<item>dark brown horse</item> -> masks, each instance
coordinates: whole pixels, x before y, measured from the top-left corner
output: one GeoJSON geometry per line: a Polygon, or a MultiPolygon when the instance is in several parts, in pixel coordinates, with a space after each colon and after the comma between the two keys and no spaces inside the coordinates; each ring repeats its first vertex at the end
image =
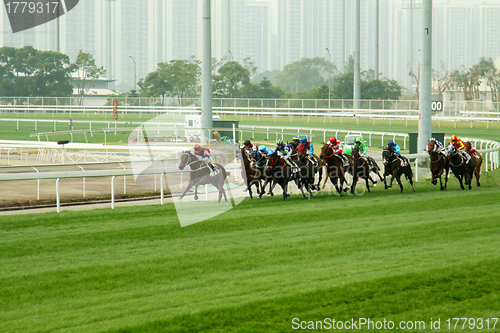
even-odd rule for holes
{"type": "Polygon", "coordinates": [[[445,188],[442,183],[442,179],[441,177],[444,173],[448,174],[449,170],[449,161],[446,155],[438,151],[438,145],[434,142],[429,142],[427,146],[427,152],[429,153],[430,161],[430,169],[432,177],[431,181],[433,185],[437,185],[437,179],[439,179],[440,185],[440,190],[444,190],[445,188]]]}
{"type": "Polygon", "coordinates": [[[179,199],[180,201],[184,197],[188,190],[190,190],[194,185],[195,189],[194,199],[198,200],[197,188],[201,185],[211,184],[219,190],[218,202],[220,203],[223,194],[226,203],[228,201],[226,195],[224,187],[225,180],[229,175],[222,165],[214,163],[214,165],[218,168],[219,172],[214,176],[210,176],[210,171],[203,161],[200,161],[197,156],[193,155],[190,151],[185,151],[181,157],[179,167],[181,171],[187,166],[191,167],[190,180],[185,190],[179,199]]]}
{"type": "MultiPolygon", "coordinates": [[[[468,162],[464,152],[459,150],[451,143],[448,147],[448,156],[450,163],[450,168],[453,173],[458,180],[462,189],[465,189],[464,184],[470,188],[472,188],[471,184],[472,182],[473,172],[476,166],[477,160],[471,158],[468,162]]],[[[446,177],[445,186],[446,187],[448,177],[446,177]]]]}
{"type": "Polygon", "coordinates": [[[403,186],[401,182],[401,176],[404,174],[407,179],[410,183],[414,193],[415,191],[413,180],[413,174],[412,169],[410,163],[407,163],[404,167],[400,158],[395,154],[387,149],[384,149],[382,155],[384,167],[384,180],[385,190],[392,186],[393,181],[395,177],[401,189],[401,194],[403,191],[403,186]],[[390,185],[388,187],[386,180],[386,176],[391,175],[390,185]]]}
{"type": "Polygon", "coordinates": [[[351,155],[354,160],[353,175],[352,173],[353,179],[351,187],[351,194],[355,194],[355,188],[357,183],[360,178],[365,180],[367,190],[370,192],[369,179],[373,184],[377,183],[370,177],[371,168],[370,164],[366,158],[360,156],[359,150],[356,146],[352,150],[351,155]]]}
{"type": "Polygon", "coordinates": [[[262,171],[255,167],[251,167],[251,162],[248,155],[251,154],[243,147],[240,148],[240,153],[242,168],[241,173],[246,185],[251,199],[253,199],[252,192],[251,188],[254,184],[258,195],[262,187],[261,180],[261,175],[262,171]]]}
{"type": "MultiPolygon", "coordinates": [[[[283,191],[283,200],[284,200],[291,195],[287,193],[288,183],[291,177],[291,168],[282,158],[278,156],[277,152],[274,152],[265,158],[267,159],[266,166],[263,172],[267,175],[268,173],[272,174],[272,178],[267,178],[263,187],[265,188],[268,183],[272,180],[274,184],[279,184],[283,191]]],[[[258,198],[261,198],[263,194],[262,190],[258,198]]]]}
{"type": "Polygon", "coordinates": [[[305,198],[307,197],[304,192],[303,188],[305,186],[311,197],[313,195],[311,190],[315,188],[314,182],[315,180],[315,167],[313,162],[308,158],[305,150],[300,145],[297,154],[298,161],[296,163],[299,168],[298,177],[298,186],[302,193],[305,198]]]}
{"type": "Polygon", "coordinates": [[[470,155],[472,159],[475,159],[475,166],[473,170],[473,172],[476,178],[477,185],[479,188],[480,184],[479,180],[480,178],[481,168],[483,160],[481,155],[476,149],[472,148],[472,146],[471,142],[466,142],[464,143],[465,147],[465,151],[470,155]]]}
{"type": "Polygon", "coordinates": [[[269,190],[268,195],[274,196],[272,184],[272,174],[271,170],[267,170],[266,167],[267,159],[257,151],[252,151],[250,158],[250,166],[258,171],[257,177],[261,182],[263,179],[265,185],[260,184],[261,186],[261,191],[262,195],[259,195],[259,199],[264,193],[266,184],[269,184],[269,190]],[[267,179],[270,182],[266,182],[267,179]]]}
{"type": "MultiPolygon", "coordinates": [[[[322,148],[320,157],[326,165],[327,175],[331,182],[335,187],[340,196],[342,196],[344,189],[344,183],[348,184],[344,173],[349,172],[352,176],[354,173],[354,159],[348,155],[343,155],[348,159],[349,165],[344,165],[344,162],[340,156],[334,152],[332,148],[328,144],[324,144],[322,148]]],[[[326,177],[324,186],[325,186],[327,178],[326,177]]]]}

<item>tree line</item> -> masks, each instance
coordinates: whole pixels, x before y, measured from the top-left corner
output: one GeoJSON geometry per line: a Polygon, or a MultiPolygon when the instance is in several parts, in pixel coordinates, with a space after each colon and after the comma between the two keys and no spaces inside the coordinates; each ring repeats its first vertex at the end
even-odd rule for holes
{"type": "Polygon", "coordinates": [[[0,96],[33,97],[64,97],[71,96],[73,92],[73,87],[70,82],[73,74],[76,72],[79,79],[76,84],[79,96],[83,96],[88,94],[92,82],[96,80],[101,76],[105,74],[104,68],[96,66],[95,61],[91,55],[80,50],[75,61],[71,62],[69,57],[65,54],[52,51],[41,51],[36,49],[31,46],[26,46],[22,48],[8,47],[0,47],[0,96]]]}
{"type": "MultiPolygon", "coordinates": [[[[316,99],[353,99],[354,63],[352,56],[346,66],[346,73],[339,73],[336,66],[327,62],[323,57],[301,59],[285,66],[282,71],[265,72],[256,76],[257,68],[251,58],[245,58],[242,64],[235,61],[229,61],[225,58],[212,60],[212,91],[214,97],[223,98],[293,98],[316,99]]],[[[127,96],[193,98],[199,96],[201,89],[200,83],[201,73],[200,61],[191,58],[187,60],[176,60],[160,63],[157,69],[138,82],[139,92],[132,92],[123,95],[127,96]]],[[[375,80],[373,70],[362,72],[361,89],[361,99],[398,99],[401,95],[402,87],[394,80],[375,80]]]]}

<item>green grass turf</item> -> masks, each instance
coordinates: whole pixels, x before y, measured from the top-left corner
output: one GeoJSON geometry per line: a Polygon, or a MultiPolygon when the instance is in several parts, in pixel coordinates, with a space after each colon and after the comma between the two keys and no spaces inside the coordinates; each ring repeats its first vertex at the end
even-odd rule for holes
{"type": "Polygon", "coordinates": [[[469,191],[458,190],[457,180],[451,178],[449,191],[442,191],[425,181],[416,184],[417,192],[400,194],[397,189],[384,190],[378,185],[372,193],[359,196],[318,195],[309,200],[294,195],[284,203],[280,197],[246,200],[234,209],[210,220],[183,228],[179,227],[173,205],[124,208],[0,217],[0,332],[276,332],[291,331],[293,318],[307,321],[334,318],[344,320],[363,317],[375,320],[424,320],[428,324],[430,319],[454,317],[490,318],[499,316],[500,240],[500,171],[495,171],[483,176],[483,186],[469,191]]]}
{"type": "MultiPolygon", "coordinates": [[[[316,128],[326,128],[357,131],[378,131],[403,133],[418,132],[418,121],[388,121],[376,120],[374,125],[371,120],[341,119],[333,118],[326,121],[322,118],[293,118],[293,122],[290,122],[290,118],[278,117],[275,122],[272,117],[228,117],[225,119],[238,119],[242,125],[255,125],[266,126],[316,128]]],[[[500,141],[500,125],[492,123],[488,124],[477,122],[472,129],[469,122],[458,122],[456,127],[454,122],[440,122],[440,127],[437,126],[437,122],[433,120],[433,132],[443,132],[447,135],[455,134],[462,138],[471,137],[500,141]]],[[[0,139],[7,140],[37,140],[37,138],[30,138],[30,134],[37,132],[52,132],[54,128],[53,123],[38,123],[36,132],[33,122],[21,122],[18,132],[16,122],[3,122],[0,126],[0,139]]],[[[70,120],[69,114],[44,115],[39,114],[1,114],[0,118],[39,119],[48,120],[53,119],[70,120]]],[[[107,137],[107,142],[111,144],[127,142],[130,132],[112,132],[107,137]]],[[[88,115],[74,114],[70,117],[74,120],[93,120],[112,121],[109,115],[88,114],[88,115]]],[[[157,115],[145,115],[141,117],[134,115],[126,115],[119,121],[142,122],[155,118],[157,115]]],[[[88,141],[92,143],[104,143],[104,135],[95,133],[93,137],[87,135],[88,141]]],[[[317,136],[313,140],[314,145],[319,145],[323,140],[323,131],[313,133],[317,136]]],[[[266,134],[255,134],[255,142],[268,143],[266,134]]],[[[382,147],[382,141],[380,136],[373,136],[372,147],[382,147]]],[[[69,135],[50,136],[49,141],[55,141],[69,139],[69,135]]],[[[74,134],[74,142],[85,142],[84,134],[74,134]]],[[[77,123],[73,129],[88,129],[88,123],[77,123]]],[[[184,118],[180,116],[173,116],[168,118],[173,122],[182,122],[184,118]]],[[[57,131],[70,129],[67,124],[57,124],[57,131]]],[[[108,124],[98,124],[94,123],[92,128],[107,128],[108,124]]],[[[275,135],[270,135],[269,143],[274,144],[275,135]]],[[[300,134],[308,134],[310,130],[304,130],[300,134]]],[[[245,139],[250,137],[250,133],[245,133],[245,139]]],[[[345,134],[341,134],[339,139],[343,139],[345,134]]],[[[386,136],[384,139],[384,143],[390,138],[386,136]]],[[[331,133],[327,133],[327,140],[331,133]]],[[[114,127],[113,122],[110,127],[114,127]]]]}

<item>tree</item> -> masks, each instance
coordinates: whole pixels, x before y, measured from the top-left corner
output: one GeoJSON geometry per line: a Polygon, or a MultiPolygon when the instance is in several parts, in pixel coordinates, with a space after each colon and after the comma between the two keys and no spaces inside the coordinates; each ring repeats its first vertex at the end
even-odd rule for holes
{"type": "Polygon", "coordinates": [[[305,58],[299,61],[294,62],[285,66],[282,72],[276,75],[278,85],[287,91],[296,93],[304,91],[313,87],[318,87],[326,84],[329,77],[329,72],[331,67],[332,75],[336,70],[335,65],[330,66],[330,63],[323,58],[315,57],[317,58],[305,58]]]}
{"type": "Polygon", "coordinates": [[[280,98],[286,93],[279,87],[274,87],[271,83],[265,76],[262,81],[257,84],[253,84],[249,82],[236,91],[235,94],[236,97],[247,98],[262,98],[273,99],[280,98]]]}
{"type": "Polygon", "coordinates": [[[353,99],[354,74],[353,72],[348,73],[344,74],[337,75],[333,80],[332,87],[331,91],[334,98],[343,99],[353,99]]]}
{"type": "Polygon", "coordinates": [[[219,97],[228,97],[233,98],[236,91],[241,87],[250,83],[250,71],[237,62],[235,61],[230,61],[221,66],[218,71],[217,75],[213,76],[213,92],[214,96],[219,97]]]}
{"type": "Polygon", "coordinates": [[[417,101],[419,98],[419,94],[420,78],[420,65],[418,71],[418,75],[414,72],[409,63],[408,62],[409,74],[415,80],[416,90],[416,97],[417,101]]]}
{"type": "Polygon", "coordinates": [[[148,74],[145,79],[141,79],[138,84],[140,88],[140,95],[151,97],[164,97],[168,96],[182,98],[195,96],[199,91],[199,84],[201,72],[200,61],[192,59],[187,60],[174,60],[167,62],[159,63],[157,70],[148,74]]]}
{"type": "Polygon", "coordinates": [[[30,46],[17,49],[10,47],[4,47],[0,49],[0,96],[21,96],[30,97],[45,96],[49,97],[62,96],[70,96],[72,92],[72,87],[69,81],[71,74],[74,70],[67,55],[61,53],[49,51],[39,51],[30,46]]]}
{"type": "Polygon", "coordinates": [[[444,62],[441,62],[441,71],[433,70],[433,78],[437,85],[438,100],[442,102],[442,96],[444,92],[449,88],[452,83],[452,73],[449,71],[447,71],[444,62]]]}
{"type": "MultiPolygon", "coordinates": [[[[401,95],[402,87],[394,80],[382,80],[371,80],[369,81],[361,80],[361,99],[398,99],[401,95]]],[[[332,94],[334,98],[345,99],[352,99],[353,97],[354,73],[340,74],[334,78],[332,89],[332,94]]]]}
{"type": "Polygon", "coordinates": [[[100,78],[101,76],[105,75],[106,71],[103,66],[99,67],[95,64],[95,60],[91,54],[83,52],[83,50],[80,50],[75,61],[74,65],[78,75],[77,90],[78,88],[78,96],[85,97],[89,92],[94,82],[100,78]]]}

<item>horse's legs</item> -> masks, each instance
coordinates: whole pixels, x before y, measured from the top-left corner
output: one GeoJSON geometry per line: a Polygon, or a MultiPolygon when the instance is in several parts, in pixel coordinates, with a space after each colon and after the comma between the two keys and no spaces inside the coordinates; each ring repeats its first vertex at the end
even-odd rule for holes
{"type": "Polygon", "coordinates": [[[194,182],[191,180],[190,180],[185,190],[181,196],[180,195],[179,200],[182,200],[185,195],[187,192],[187,191],[191,189],[192,186],[193,188],[194,182]]]}
{"type": "Polygon", "coordinates": [[[371,192],[370,189],[369,183],[369,179],[373,181],[369,175],[367,176],[369,177],[365,177],[365,179],[366,187],[369,193],[371,192]]]}
{"type": "Polygon", "coordinates": [[[474,173],[476,178],[477,185],[478,187],[482,186],[480,184],[480,171],[481,173],[480,168],[480,164],[476,169],[474,173]]]}
{"type": "Polygon", "coordinates": [[[403,192],[403,186],[401,182],[401,175],[397,174],[399,175],[396,175],[396,179],[398,184],[399,184],[401,191],[402,194],[403,192]]]}
{"type": "Polygon", "coordinates": [[[195,184],[195,190],[194,199],[197,200],[198,200],[199,196],[198,198],[197,192],[197,189],[199,185],[197,184],[195,184]]]}
{"type": "Polygon", "coordinates": [[[287,183],[283,184],[280,183],[281,186],[283,191],[283,200],[286,200],[287,196],[288,198],[287,191],[287,184],[289,183],[285,182],[287,183]]]}
{"type": "Polygon", "coordinates": [[[443,190],[445,189],[443,185],[441,176],[439,176],[440,185],[440,189],[443,190]]]}
{"type": "Polygon", "coordinates": [[[357,175],[353,176],[353,179],[351,187],[351,194],[354,194],[355,192],[355,190],[358,179],[357,175]]]}
{"type": "Polygon", "coordinates": [[[268,181],[270,180],[266,179],[262,188],[262,190],[259,195],[259,200],[265,192],[265,189],[267,185],[270,182],[268,181]]]}
{"type": "MultiPolygon", "coordinates": [[[[415,191],[413,180],[411,174],[407,174],[409,182],[412,187],[414,193],[415,191]]],[[[441,183],[441,177],[439,177],[440,181],[441,183]]],[[[441,186],[442,188],[442,185],[441,186]]]]}
{"type": "Polygon", "coordinates": [[[319,177],[318,182],[316,187],[317,191],[320,191],[320,185],[322,178],[323,170],[323,166],[319,167],[318,168],[318,175],[319,177]]]}

